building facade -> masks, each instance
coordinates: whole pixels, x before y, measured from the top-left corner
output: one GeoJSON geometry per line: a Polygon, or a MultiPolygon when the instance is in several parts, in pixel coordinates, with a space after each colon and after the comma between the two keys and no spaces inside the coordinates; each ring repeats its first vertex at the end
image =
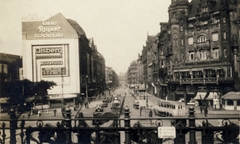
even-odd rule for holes
{"type": "Polygon", "coordinates": [[[7,103],[8,98],[6,96],[4,92],[4,88],[5,82],[13,81],[15,80],[19,80],[22,76],[22,69],[21,71],[22,65],[22,60],[21,56],[17,55],[8,54],[4,53],[0,53],[0,113],[3,112],[7,112],[9,107],[8,106],[8,101],[7,103]]]}
{"type": "Polygon", "coordinates": [[[58,101],[62,100],[74,102],[75,98],[79,95],[85,94],[85,96],[89,93],[91,97],[97,89],[95,83],[101,79],[104,80],[105,76],[105,61],[103,56],[98,56],[98,53],[92,40],[88,39],[84,31],[76,21],[69,19],[67,19],[60,13],[44,21],[30,22],[22,22],[23,62],[23,74],[25,78],[35,82],[42,80],[55,82],[57,85],[48,91],[49,97],[53,104],[58,101]],[[101,69],[97,75],[95,68],[101,69]],[[93,63],[100,59],[102,59],[97,63],[93,63]],[[93,66],[97,65],[97,67],[93,66]]]}
{"type": "MultiPolygon", "coordinates": [[[[189,3],[188,0],[172,0],[168,10],[169,16],[169,21],[167,22],[160,23],[161,29],[158,35],[157,47],[157,56],[158,70],[157,75],[154,70],[146,72],[154,78],[159,91],[158,96],[164,99],[179,100],[183,98],[187,104],[192,99],[199,100],[200,104],[202,99],[208,99],[210,106],[214,107],[213,100],[216,99],[220,99],[220,97],[230,91],[239,91],[240,89],[239,83],[240,69],[238,53],[239,53],[239,41],[240,43],[239,30],[240,12],[239,10],[240,2],[236,0],[193,0],[189,3]]],[[[144,46],[142,53],[142,64],[146,63],[146,57],[150,54],[149,53],[144,46]]],[[[153,64],[155,62],[153,56],[151,56],[153,64]]],[[[239,101],[235,102],[240,105],[239,101]]]]}

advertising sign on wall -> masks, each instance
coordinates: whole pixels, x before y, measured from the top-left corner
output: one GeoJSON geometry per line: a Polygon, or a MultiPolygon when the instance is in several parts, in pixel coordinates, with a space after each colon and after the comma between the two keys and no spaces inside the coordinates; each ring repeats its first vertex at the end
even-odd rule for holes
{"type": "Polygon", "coordinates": [[[69,55],[68,50],[68,45],[62,44],[64,45],[42,45],[32,46],[33,52],[33,76],[35,81],[38,81],[44,79],[49,79],[59,77],[69,77],[69,64],[68,59],[69,55]]]}

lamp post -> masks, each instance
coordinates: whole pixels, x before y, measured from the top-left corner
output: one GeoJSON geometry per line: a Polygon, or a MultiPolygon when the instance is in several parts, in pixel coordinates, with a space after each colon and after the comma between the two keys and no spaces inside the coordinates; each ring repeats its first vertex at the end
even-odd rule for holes
{"type": "Polygon", "coordinates": [[[88,84],[88,75],[86,75],[86,98],[88,101],[88,90],[87,88],[88,84]]]}
{"type": "Polygon", "coordinates": [[[62,104],[62,108],[64,104],[63,91],[63,83],[64,79],[63,74],[63,68],[61,68],[61,88],[62,90],[61,95],[62,101],[61,99],[62,104]]]}

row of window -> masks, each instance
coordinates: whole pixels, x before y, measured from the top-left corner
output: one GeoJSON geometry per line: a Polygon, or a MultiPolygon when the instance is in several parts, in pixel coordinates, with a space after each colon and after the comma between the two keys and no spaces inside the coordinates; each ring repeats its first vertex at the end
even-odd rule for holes
{"type": "MultiPolygon", "coordinates": [[[[197,43],[203,43],[207,42],[207,39],[205,35],[200,35],[197,40],[197,43]]],[[[215,33],[212,33],[212,41],[218,41],[219,39],[219,35],[216,31],[215,33]]],[[[188,37],[188,45],[193,45],[194,41],[193,37],[191,36],[192,37],[188,37]]],[[[227,36],[226,32],[223,32],[223,39],[226,40],[227,36]]]]}
{"type": "MultiPolygon", "coordinates": [[[[204,73],[207,75],[216,75],[216,73],[221,74],[222,74],[226,73],[228,77],[229,75],[230,77],[231,72],[232,74],[232,68],[230,67],[225,68],[220,70],[215,71],[217,70],[208,70],[210,69],[204,70],[204,73]]],[[[192,74],[195,75],[203,75],[203,71],[186,71],[184,72],[174,72],[174,76],[180,76],[180,73],[181,73],[182,76],[187,76],[192,74]]]]}
{"type": "MultiPolygon", "coordinates": [[[[198,60],[207,60],[208,56],[207,56],[210,51],[204,50],[199,50],[201,51],[193,52],[189,52],[189,60],[192,61],[198,58],[200,59],[198,60]]],[[[211,57],[214,59],[218,59],[219,57],[219,49],[217,48],[213,49],[212,48],[212,52],[211,57]]]]}

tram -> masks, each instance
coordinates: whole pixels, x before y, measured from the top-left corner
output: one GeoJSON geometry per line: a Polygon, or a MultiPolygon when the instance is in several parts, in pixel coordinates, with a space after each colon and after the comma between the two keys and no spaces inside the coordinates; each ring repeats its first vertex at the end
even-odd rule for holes
{"type": "Polygon", "coordinates": [[[158,100],[156,106],[154,107],[154,111],[156,115],[162,116],[165,117],[170,116],[168,117],[175,116],[185,116],[186,111],[185,108],[186,110],[185,104],[184,102],[172,101],[168,100],[164,100],[160,99],[162,100],[158,100]]]}
{"type": "Polygon", "coordinates": [[[123,105],[125,96],[123,98],[121,95],[117,95],[116,97],[115,95],[113,102],[111,104],[111,112],[116,113],[114,114],[120,115],[122,110],[123,105]]]}

